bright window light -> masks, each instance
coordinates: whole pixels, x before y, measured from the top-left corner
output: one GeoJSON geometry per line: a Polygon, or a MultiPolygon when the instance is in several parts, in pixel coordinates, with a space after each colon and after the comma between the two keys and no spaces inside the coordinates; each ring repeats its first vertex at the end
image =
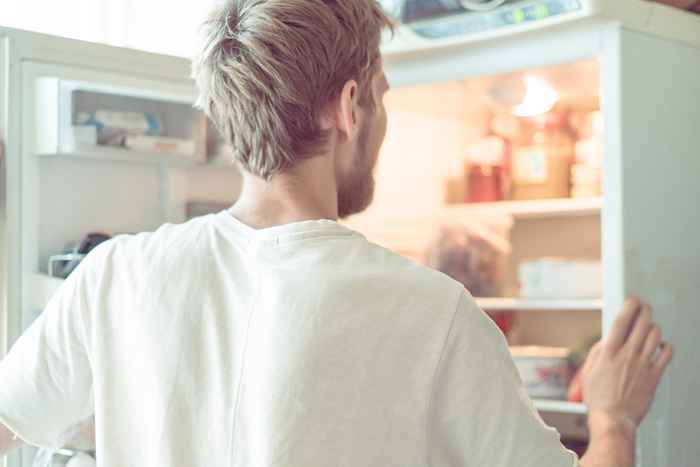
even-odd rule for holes
{"type": "Polygon", "coordinates": [[[105,44],[185,57],[191,57],[197,45],[197,33],[200,25],[217,0],[204,0],[177,2],[170,0],[64,0],[57,1],[45,0],[0,0],[0,26],[21,29],[105,44]]]}

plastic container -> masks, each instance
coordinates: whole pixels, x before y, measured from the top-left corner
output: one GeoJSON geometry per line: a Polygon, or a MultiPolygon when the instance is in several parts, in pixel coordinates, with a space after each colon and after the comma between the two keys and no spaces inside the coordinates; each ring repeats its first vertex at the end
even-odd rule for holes
{"type": "Polygon", "coordinates": [[[524,262],[520,264],[518,272],[521,289],[520,294],[521,298],[538,299],[598,299],[602,297],[602,263],[598,261],[572,260],[552,258],[524,262]]]}
{"type": "Polygon", "coordinates": [[[477,217],[472,216],[468,223],[449,222],[440,227],[436,237],[427,250],[425,256],[425,264],[446,274],[464,285],[474,297],[496,297],[503,296],[505,275],[511,250],[510,233],[512,226],[512,218],[500,216],[477,217]]]}
{"type": "Polygon", "coordinates": [[[532,398],[566,400],[569,383],[573,375],[573,369],[570,364],[569,359],[570,352],[568,348],[551,347],[525,346],[527,347],[511,347],[510,351],[518,371],[529,396],[532,398]]]}

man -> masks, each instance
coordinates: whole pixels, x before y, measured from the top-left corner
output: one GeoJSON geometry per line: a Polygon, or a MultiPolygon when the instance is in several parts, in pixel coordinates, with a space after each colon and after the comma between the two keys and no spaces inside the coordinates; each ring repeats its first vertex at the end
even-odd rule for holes
{"type": "MultiPolygon", "coordinates": [[[[381,97],[388,89],[379,54],[380,32],[389,22],[373,0],[233,0],[216,11],[205,25],[205,43],[193,69],[202,95],[199,102],[233,146],[236,158],[245,172],[243,192],[232,209],[176,226],[168,224],[154,233],[120,237],[99,247],[84,261],[0,366],[0,415],[3,450],[22,440],[37,445],[54,445],[65,430],[94,412],[100,466],[405,466],[572,467],[578,460],[562,447],[556,431],[544,425],[525,394],[502,336],[465,289],[448,277],[398,257],[338,224],[335,220],[366,209],[373,195],[373,172],[388,121],[381,97]]],[[[647,412],[663,372],[671,358],[671,346],[663,344],[648,307],[630,299],[621,312],[608,340],[594,351],[586,370],[585,395],[590,411],[591,445],[580,466],[632,466],[635,431],[647,412]]]]}

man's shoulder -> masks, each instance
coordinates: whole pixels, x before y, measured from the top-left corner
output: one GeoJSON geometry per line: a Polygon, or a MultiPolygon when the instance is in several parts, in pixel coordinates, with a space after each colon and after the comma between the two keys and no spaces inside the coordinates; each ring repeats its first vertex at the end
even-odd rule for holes
{"type": "Polygon", "coordinates": [[[185,258],[195,249],[202,245],[201,238],[210,222],[209,216],[203,216],[179,224],[167,223],[160,226],[155,231],[118,235],[98,247],[91,255],[97,261],[111,263],[127,262],[132,264],[144,262],[148,263],[158,259],[168,259],[172,261],[178,258],[185,258]]]}
{"type": "Polygon", "coordinates": [[[444,273],[428,267],[415,260],[407,258],[391,250],[377,244],[365,240],[362,245],[363,253],[366,257],[365,261],[369,266],[369,273],[388,284],[410,291],[416,296],[434,297],[441,294],[457,297],[464,292],[464,286],[444,273]]]}

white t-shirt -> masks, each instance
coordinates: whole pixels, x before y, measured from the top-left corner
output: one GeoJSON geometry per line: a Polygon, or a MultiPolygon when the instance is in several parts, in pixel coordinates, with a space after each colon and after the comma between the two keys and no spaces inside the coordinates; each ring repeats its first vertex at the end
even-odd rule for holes
{"type": "Polygon", "coordinates": [[[502,335],[462,286],[446,276],[397,256],[333,221],[308,221],[253,231],[225,211],[178,225],[166,225],[154,233],[119,237],[98,247],[75,271],[0,366],[0,420],[26,442],[42,446],[54,445],[65,430],[95,413],[98,463],[104,467],[163,466],[385,467],[390,466],[572,467],[577,457],[563,448],[556,431],[544,425],[526,396],[502,335]]]}

